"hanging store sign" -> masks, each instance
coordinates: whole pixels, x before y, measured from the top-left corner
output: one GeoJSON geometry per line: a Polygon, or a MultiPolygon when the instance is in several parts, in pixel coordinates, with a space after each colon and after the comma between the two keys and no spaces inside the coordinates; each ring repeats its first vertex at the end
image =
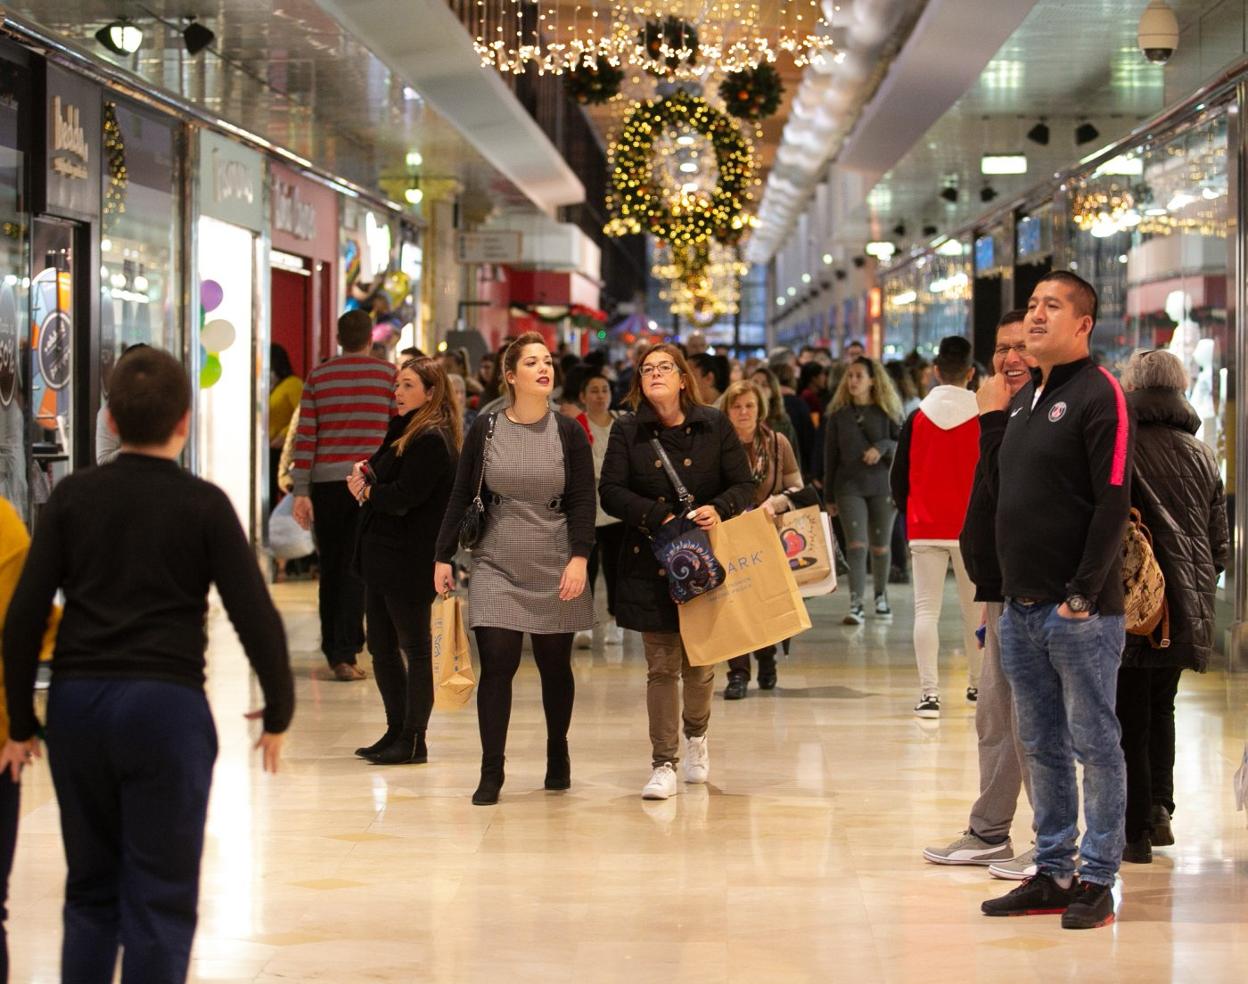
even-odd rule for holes
{"type": "Polygon", "coordinates": [[[464,232],[457,234],[457,257],[460,263],[519,263],[522,259],[522,233],[518,231],[504,230],[464,232]]]}
{"type": "Polygon", "coordinates": [[[200,130],[198,190],[200,214],[258,232],[263,231],[264,221],[263,196],[263,159],[260,154],[208,130],[200,130]]]}
{"type": "Polygon", "coordinates": [[[323,185],[305,177],[297,172],[274,162],[270,164],[271,196],[271,239],[274,248],[289,253],[329,262],[334,260],[337,249],[338,196],[323,185]]]}
{"type": "Polygon", "coordinates": [[[102,130],[100,91],[95,85],[49,64],[46,68],[46,169],[43,207],[45,211],[93,217],[99,214],[101,189],[100,168],[102,130]]]}

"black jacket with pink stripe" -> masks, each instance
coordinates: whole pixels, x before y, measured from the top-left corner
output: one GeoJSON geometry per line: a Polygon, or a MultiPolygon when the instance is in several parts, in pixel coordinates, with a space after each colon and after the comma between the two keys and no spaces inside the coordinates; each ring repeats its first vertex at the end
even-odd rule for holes
{"type": "Polygon", "coordinates": [[[1087,358],[1053,368],[1037,400],[1041,379],[1039,369],[1012,402],[999,454],[999,486],[996,533],[1005,597],[1059,602],[1076,593],[1091,599],[1101,613],[1119,616],[1124,609],[1121,563],[1122,540],[1130,506],[1130,483],[1134,425],[1123,391],[1112,375],[1087,358]]]}

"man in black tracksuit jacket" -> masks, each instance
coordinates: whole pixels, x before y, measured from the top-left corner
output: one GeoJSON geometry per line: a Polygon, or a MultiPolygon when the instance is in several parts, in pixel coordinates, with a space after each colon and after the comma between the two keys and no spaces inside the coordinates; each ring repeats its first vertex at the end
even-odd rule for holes
{"type": "Polygon", "coordinates": [[[1006,603],[1001,623],[1001,664],[1014,692],[1020,738],[1027,754],[1036,824],[1037,875],[1006,896],[983,903],[988,916],[1062,912],[1063,928],[1093,928],[1114,921],[1113,887],[1124,847],[1125,770],[1115,709],[1117,675],[1124,639],[1121,545],[1128,514],[1132,425],[1124,394],[1114,377],[1087,357],[1097,309],[1095,290],[1075,274],[1060,270],[1040,280],[1029,302],[1025,321],[1026,345],[1039,367],[1011,403],[998,458],[999,490],[996,529],[1006,603]],[[1075,861],[1079,798],[1075,775],[1075,758],[1084,765],[1085,834],[1080,846],[1081,870],[1076,878],[1075,861]]]}

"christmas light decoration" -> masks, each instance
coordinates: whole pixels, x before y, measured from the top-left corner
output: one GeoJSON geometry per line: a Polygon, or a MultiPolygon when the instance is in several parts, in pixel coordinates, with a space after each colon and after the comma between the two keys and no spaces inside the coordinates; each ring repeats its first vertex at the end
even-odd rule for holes
{"type": "Polygon", "coordinates": [[[108,179],[104,199],[104,212],[106,216],[124,214],[126,207],[125,201],[128,184],[128,174],[125,142],[116,114],[116,103],[105,100],[103,110],[103,144],[107,167],[108,179]]]}

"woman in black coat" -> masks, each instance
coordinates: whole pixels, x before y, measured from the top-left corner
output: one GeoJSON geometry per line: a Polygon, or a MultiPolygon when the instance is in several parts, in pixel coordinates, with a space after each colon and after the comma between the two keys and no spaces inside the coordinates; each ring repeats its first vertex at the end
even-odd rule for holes
{"type": "Polygon", "coordinates": [[[368,645],[386,716],[386,731],[376,743],[356,750],[356,754],[380,765],[427,762],[426,731],[433,703],[430,616],[434,592],[426,572],[433,566],[435,541],[451,492],[461,438],[460,422],[444,370],[435,359],[424,358],[405,361],[396,376],[395,401],[398,410],[378,451],[366,462],[356,463],[347,485],[362,507],[355,561],[358,574],[365,583],[368,645]]]}
{"type": "Polygon", "coordinates": [[[618,419],[612,429],[598,488],[604,511],[625,521],[626,528],[617,585],[616,616],[619,626],[641,632],[648,666],[647,694],[653,773],[642,794],[647,799],[666,799],[678,791],[675,771],[682,720],[688,747],[685,764],[685,781],[706,783],[709,767],[706,736],[713,689],[713,667],[690,666],[680,637],[678,611],[669,594],[668,579],[652,551],[650,537],[680,509],[675,490],[650,440],[657,439],[697,505],[687,515],[705,530],[751,507],[755,492],[746,453],[730,422],[720,411],[702,405],[696,384],[678,347],[663,343],[647,350],[639,360],[628,401],[637,413],[618,419]],[[684,677],[683,711],[679,681],[684,677]]]}
{"type": "Polygon", "coordinates": [[[1134,355],[1124,374],[1127,399],[1137,423],[1131,500],[1151,534],[1154,551],[1165,578],[1171,641],[1167,648],[1155,648],[1148,638],[1128,635],[1118,682],[1117,708],[1127,769],[1126,845],[1122,859],[1142,864],[1151,861],[1151,847],[1174,844],[1169,818],[1173,812],[1173,769],[1175,753],[1174,702],[1182,670],[1205,671],[1213,650],[1216,584],[1230,553],[1223,484],[1213,452],[1194,436],[1201,422],[1184,395],[1188,380],[1181,361],[1168,351],[1158,350],[1134,355]]]}

